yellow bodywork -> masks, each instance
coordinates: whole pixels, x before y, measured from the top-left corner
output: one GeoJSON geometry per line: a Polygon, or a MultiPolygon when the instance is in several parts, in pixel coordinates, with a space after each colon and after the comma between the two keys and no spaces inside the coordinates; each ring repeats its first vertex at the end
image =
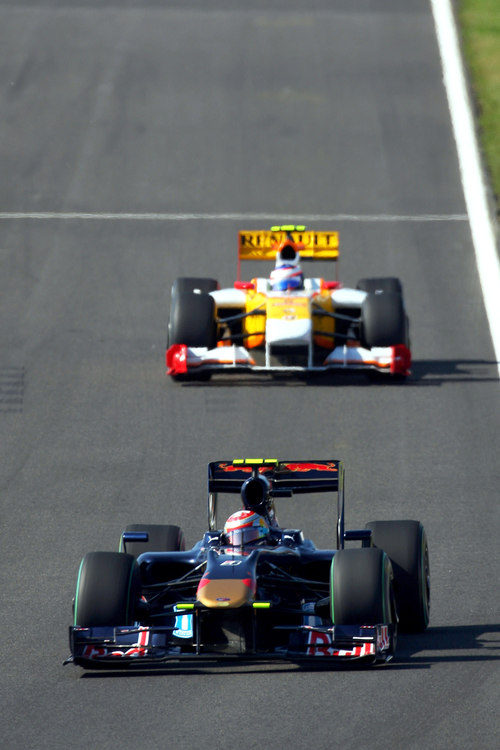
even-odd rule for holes
{"type": "MultiPolygon", "coordinates": [[[[243,319],[243,330],[245,345],[249,349],[265,345],[266,318],[272,319],[294,320],[310,318],[312,307],[321,307],[327,312],[334,312],[332,300],[330,295],[327,291],[316,294],[313,298],[294,296],[269,297],[265,294],[251,290],[247,293],[245,310],[247,314],[259,308],[264,311],[266,315],[249,315],[243,319]]],[[[334,341],[332,337],[321,335],[323,333],[333,334],[335,330],[335,322],[334,318],[319,316],[313,316],[313,338],[316,345],[328,349],[333,349],[334,341]]]]}
{"type": "MultiPolygon", "coordinates": [[[[314,343],[318,346],[328,349],[334,349],[334,339],[330,336],[320,335],[323,333],[334,334],[335,330],[335,319],[327,316],[314,316],[313,321],[313,332],[314,343]]],[[[313,305],[319,307],[330,313],[334,312],[334,306],[329,292],[321,292],[313,298],[313,305]]]]}
{"type": "MultiPolygon", "coordinates": [[[[266,315],[251,315],[243,319],[243,327],[244,341],[246,348],[255,348],[264,344],[265,339],[266,315]]],[[[246,301],[245,312],[248,313],[259,308],[265,311],[267,298],[265,294],[253,291],[249,291],[246,296],[246,301]]]]}

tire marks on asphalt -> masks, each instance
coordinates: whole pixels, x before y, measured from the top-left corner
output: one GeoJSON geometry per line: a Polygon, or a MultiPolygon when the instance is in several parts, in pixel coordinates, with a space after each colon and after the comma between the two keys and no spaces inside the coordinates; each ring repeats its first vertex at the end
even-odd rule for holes
{"type": "Polygon", "coordinates": [[[0,366],[0,414],[17,413],[22,413],[24,404],[25,378],[25,368],[22,366],[0,366]]]}

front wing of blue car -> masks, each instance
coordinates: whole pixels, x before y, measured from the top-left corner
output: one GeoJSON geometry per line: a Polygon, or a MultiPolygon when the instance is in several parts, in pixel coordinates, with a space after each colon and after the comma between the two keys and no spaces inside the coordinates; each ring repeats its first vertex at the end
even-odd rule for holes
{"type": "Polygon", "coordinates": [[[70,626],[69,633],[71,655],[64,663],[73,663],[86,668],[116,668],[121,666],[144,665],[175,660],[221,659],[238,657],[244,660],[280,660],[298,662],[305,660],[317,660],[337,662],[356,662],[381,663],[389,661],[394,654],[396,635],[394,625],[381,624],[365,626],[332,626],[326,627],[318,625],[278,626],[280,630],[289,630],[288,645],[269,650],[217,647],[197,642],[196,629],[193,625],[193,614],[182,614],[177,617],[173,626],[155,626],[99,627],[86,628],[70,626]]]}

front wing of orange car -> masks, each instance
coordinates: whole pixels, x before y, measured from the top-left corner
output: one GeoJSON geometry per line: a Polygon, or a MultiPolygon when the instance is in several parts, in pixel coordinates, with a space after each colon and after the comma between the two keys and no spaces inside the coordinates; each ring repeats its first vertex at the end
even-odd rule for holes
{"type": "Polygon", "coordinates": [[[406,376],[410,374],[411,352],[405,345],[365,348],[359,345],[343,345],[333,348],[321,363],[313,362],[311,355],[306,363],[279,365],[273,364],[267,350],[265,360],[262,364],[256,361],[254,353],[242,346],[235,345],[221,346],[211,349],[176,344],[167,349],[166,356],[167,375],[181,379],[203,373],[244,371],[261,372],[325,372],[331,370],[370,370],[394,376],[406,376]]]}

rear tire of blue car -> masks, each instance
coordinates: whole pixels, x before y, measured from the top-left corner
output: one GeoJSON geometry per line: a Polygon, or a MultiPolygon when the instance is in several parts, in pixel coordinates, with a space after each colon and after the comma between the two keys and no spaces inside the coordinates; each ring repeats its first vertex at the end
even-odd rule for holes
{"type": "Polygon", "coordinates": [[[367,625],[395,623],[394,602],[392,588],[392,568],[388,556],[380,549],[364,548],[360,549],[345,549],[337,551],[332,559],[330,591],[332,621],[336,625],[367,625]]]}
{"type": "Polygon", "coordinates": [[[400,628],[407,632],[421,632],[427,628],[429,622],[430,606],[430,570],[428,544],[424,528],[420,522],[412,520],[380,521],[367,523],[366,527],[372,529],[372,544],[376,547],[384,550],[391,560],[394,574],[394,585],[400,628]]]}
{"type": "Polygon", "coordinates": [[[394,346],[400,344],[408,345],[407,320],[401,295],[393,292],[385,292],[380,294],[374,293],[368,293],[363,303],[361,311],[361,323],[360,332],[362,345],[368,348],[394,346]]]}
{"type": "Polygon", "coordinates": [[[74,625],[81,627],[101,627],[123,625],[129,625],[134,622],[135,608],[140,588],[138,569],[135,559],[132,555],[115,552],[94,552],[86,554],[81,563],[78,576],[74,606],[74,625]]]}
{"type": "MultiPolygon", "coordinates": [[[[148,532],[148,542],[130,542],[126,544],[126,552],[136,558],[145,552],[152,552],[181,551],[185,549],[185,541],[183,531],[179,526],[173,525],[149,524],[132,524],[126,526],[125,531],[136,532],[148,532]]],[[[120,552],[124,551],[123,548],[123,540],[120,540],[120,552]]]]}

